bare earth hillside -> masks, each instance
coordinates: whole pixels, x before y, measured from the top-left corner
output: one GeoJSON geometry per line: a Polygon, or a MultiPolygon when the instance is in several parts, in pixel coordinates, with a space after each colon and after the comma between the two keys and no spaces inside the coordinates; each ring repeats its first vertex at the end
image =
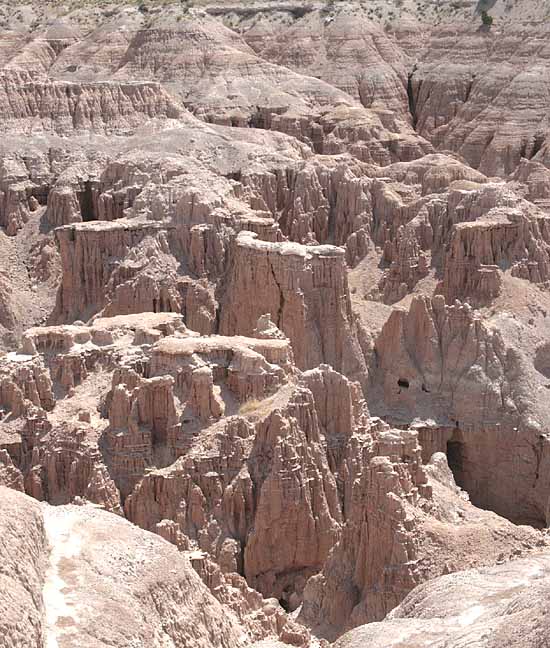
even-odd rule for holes
{"type": "Polygon", "coordinates": [[[543,0],[404,0],[111,2],[76,0],[0,4],[0,648],[463,648],[543,648],[547,646],[550,567],[550,6],[543,0]]]}

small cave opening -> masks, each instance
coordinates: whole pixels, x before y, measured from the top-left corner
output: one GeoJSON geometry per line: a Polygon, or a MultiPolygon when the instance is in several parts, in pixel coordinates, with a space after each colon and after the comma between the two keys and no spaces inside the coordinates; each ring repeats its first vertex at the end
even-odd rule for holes
{"type": "Polygon", "coordinates": [[[280,605],[287,613],[290,612],[290,606],[286,596],[282,595],[284,596],[279,599],[279,603],[280,605]]]}
{"type": "Polygon", "coordinates": [[[453,474],[456,484],[461,488],[465,489],[464,470],[464,448],[462,442],[454,440],[449,440],[446,447],[447,461],[450,469],[453,474]]]}
{"type": "Polygon", "coordinates": [[[48,198],[49,192],[49,186],[44,185],[40,186],[34,187],[31,193],[32,197],[34,197],[40,206],[44,206],[47,205],[48,198]]]}
{"type": "Polygon", "coordinates": [[[408,389],[410,385],[409,380],[408,380],[404,378],[399,378],[397,381],[398,386],[401,388],[403,388],[408,389]]]}
{"type": "Polygon", "coordinates": [[[532,159],[539,153],[543,146],[545,141],[545,136],[543,135],[536,135],[533,142],[533,147],[530,155],[530,159],[532,159]]]}
{"type": "Polygon", "coordinates": [[[243,171],[239,170],[237,171],[228,173],[225,177],[230,180],[235,180],[233,181],[241,182],[242,176],[242,172],[243,171]]]}
{"type": "Polygon", "coordinates": [[[83,190],[78,193],[78,197],[81,215],[83,222],[89,222],[97,219],[95,214],[94,205],[92,185],[90,181],[85,181],[83,190]]]}

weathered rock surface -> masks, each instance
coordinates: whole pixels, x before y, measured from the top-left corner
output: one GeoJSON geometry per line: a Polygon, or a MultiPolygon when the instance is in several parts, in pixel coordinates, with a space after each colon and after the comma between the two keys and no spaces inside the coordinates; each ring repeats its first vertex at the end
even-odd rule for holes
{"type": "Polygon", "coordinates": [[[460,485],[468,491],[476,504],[493,509],[515,520],[546,520],[547,501],[546,464],[548,453],[547,440],[538,422],[545,420],[545,405],[533,396],[542,391],[545,377],[532,366],[532,359],[525,357],[523,349],[511,342],[522,325],[506,324],[507,314],[503,313],[500,327],[487,325],[468,304],[445,305],[442,296],[430,300],[418,297],[413,301],[408,312],[395,310],[387,320],[376,343],[377,370],[373,377],[373,385],[380,385],[380,412],[396,423],[417,424],[421,442],[427,445],[427,459],[433,451],[449,452],[460,485]],[[512,469],[515,475],[514,481],[505,479],[512,469]],[[516,462],[517,468],[511,469],[510,461],[516,462]]]}
{"type": "Polygon", "coordinates": [[[277,597],[295,608],[307,577],[319,569],[337,537],[341,515],[336,484],[327,464],[311,392],[303,387],[298,386],[281,395],[282,401],[253,403],[244,410],[249,418],[229,418],[223,427],[218,424],[204,430],[186,455],[171,468],[150,473],[129,496],[125,506],[127,516],[141,526],[154,529],[163,519],[173,520],[190,541],[217,558],[223,570],[244,572],[248,582],[265,595],[277,597]],[[209,447],[208,457],[203,455],[205,442],[209,447]]]}
{"type": "Polygon", "coordinates": [[[496,30],[486,31],[464,26],[448,26],[434,33],[420,55],[411,77],[411,101],[417,130],[437,147],[458,151],[473,167],[491,176],[504,176],[513,172],[523,158],[544,160],[547,153],[547,129],[541,125],[546,109],[544,93],[540,90],[548,73],[546,45],[547,27],[542,23],[530,25],[520,23],[501,34],[496,30]],[[437,50],[437,58],[432,57],[437,50]]]}
{"type": "Polygon", "coordinates": [[[32,132],[45,130],[65,134],[69,131],[83,129],[114,131],[122,129],[127,130],[134,128],[147,119],[157,118],[176,119],[181,116],[183,109],[164,91],[156,84],[129,83],[125,84],[106,83],[73,85],[69,83],[56,83],[34,78],[32,74],[7,70],[2,73],[0,97],[11,108],[3,113],[1,125],[4,132],[13,129],[32,132]]]}
{"type": "Polygon", "coordinates": [[[337,370],[358,379],[365,370],[356,340],[347,284],[344,255],[338,248],[329,246],[302,246],[295,244],[261,242],[252,235],[243,231],[236,240],[232,253],[231,265],[221,309],[220,330],[224,334],[251,333],[258,319],[263,313],[271,313],[275,323],[290,339],[298,367],[305,369],[312,368],[322,363],[329,363],[337,370]],[[258,296],[252,301],[248,300],[251,293],[258,296]]]}
{"type": "Polygon", "coordinates": [[[225,613],[192,568],[189,559],[163,540],[136,528],[121,518],[91,507],[52,507],[39,504],[26,496],[0,487],[2,501],[1,520],[3,545],[2,634],[4,645],[32,646],[68,645],[84,641],[99,646],[126,646],[129,641],[137,645],[167,641],[179,646],[224,647],[246,646],[247,636],[234,617],[225,613]]]}
{"type": "Polygon", "coordinates": [[[7,646],[42,646],[45,634],[45,609],[43,597],[43,589],[46,567],[46,557],[48,549],[41,507],[39,503],[13,490],[5,488],[0,484],[0,493],[2,500],[0,512],[0,532],[2,551],[2,572],[0,576],[0,609],[1,613],[0,630],[3,644],[7,646]]]}
{"type": "MultiPolygon", "coordinates": [[[[361,448],[363,457],[371,455],[367,466],[353,483],[351,499],[341,537],[325,564],[321,573],[307,581],[301,617],[318,634],[332,640],[345,630],[364,623],[380,620],[419,583],[457,568],[457,559],[460,565],[482,565],[513,556],[521,545],[521,551],[531,551],[546,542],[537,532],[528,527],[517,527],[492,513],[478,510],[468,502],[466,495],[457,488],[444,456],[436,454],[425,469],[420,464],[420,452],[415,433],[409,436],[382,429],[379,433],[373,432],[374,444],[361,448]],[[480,550],[472,551],[474,543],[480,550]]],[[[348,465],[359,464],[353,454],[348,460],[348,465]]]]}
{"type": "MultiPolygon", "coordinates": [[[[443,605],[435,577],[468,568],[503,564],[545,548],[550,520],[549,385],[550,186],[546,95],[547,53],[544,3],[496,0],[417,4],[412,0],[326,3],[156,3],[92,4],[85,0],[72,8],[52,3],[0,6],[0,91],[5,109],[0,116],[0,478],[7,570],[0,600],[6,646],[51,645],[289,646],[323,648],[353,627],[374,621],[348,641],[394,641],[396,623],[416,641],[421,630],[437,645],[492,631],[504,646],[523,640],[503,627],[498,588],[490,604],[470,602],[462,612],[421,610],[422,619],[396,619],[411,614],[424,581],[443,605]],[[483,8],[495,18],[492,27],[480,25],[483,8]]],[[[536,617],[522,635],[538,646],[543,606],[536,591],[513,601],[505,611],[525,623],[515,606],[532,605],[536,617]]]]}
{"type": "Polygon", "coordinates": [[[453,648],[464,645],[464,641],[474,647],[488,646],[492,647],[505,646],[542,648],[547,642],[548,553],[544,553],[490,568],[460,572],[438,578],[418,587],[381,623],[375,623],[358,628],[341,637],[334,645],[338,648],[362,648],[368,646],[384,648],[391,646],[414,645],[418,642],[422,645],[453,648]]]}

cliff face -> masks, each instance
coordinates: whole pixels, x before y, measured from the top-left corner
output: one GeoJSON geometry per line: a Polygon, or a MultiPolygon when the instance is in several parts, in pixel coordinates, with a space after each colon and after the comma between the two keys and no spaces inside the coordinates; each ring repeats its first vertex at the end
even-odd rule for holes
{"type": "MultiPolygon", "coordinates": [[[[493,298],[499,295],[502,289],[502,272],[509,272],[511,276],[519,277],[535,283],[547,282],[547,264],[548,218],[546,213],[536,210],[527,202],[518,202],[514,205],[510,197],[503,196],[496,205],[474,221],[458,223],[452,231],[446,254],[443,290],[448,301],[468,296],[473,304],[490,302],[493,298]]],[[[480,195],[477,200],[484,200],[480,195]]]]}
{"type": "Polygon", "coordinates": [[[163,518],[177,522],[180,533],[216,559],[224,571],[240,571],[247,577],[247,581],[266,596],[275,596],[295,608],[307,577],[319,569],[337,536],[340,515],[335,484],[328,470],[320,439],[303,423],[290,419],[299,407],[305,417],[314,416],[310,393],[299,389],[293,392],[285,410],[275,412],[254,426],[244,420],[227,422],[222,435],[206,458],[197,443],[186,458],[177,462],[170,470],[151,474],[143,480],[126,501],[126,513],[130,519],[147,528],[155,528],[163,518]],[[273,548],[270,552],[263,551],[267,545],[273,548]]]}
{"type": "Polygon", "coordinates": [[[546,158],[548,130],[539,121],[546,112],[543,85],[548,73],[545,42],[547,29],[543,23],[517,26],[507,29],[504,38],[496,32],[449,26],[435,32],[430,38],[415,67],[411,77],[412,100],[418,132],[441,148],[457,151],[475,168],[491,176],[505,176],[514,171],[522,158],[546,158]],[[437,60],[432,54],[437,51],[437,60]]]}
{"type": "Polygon", "coordinates": [[[381,620],[418,584],[457,569],[457,558],[461,567],[492,564],[506,556],[510,558],[516,554],[518,543],[531,548],[544,546],[544,542],[532,529],[516,526],[489,512],[479,510],[470,504],[464,492],[457,488],[443,453],[434,454],[430,463],[422,467],[415,431],[409,435],[381,428],[377,422],[378,430],[370,429],[375,441],[368,450],[361,448],[362,466],[355,453],[348,460],[348,465],[355,464],[359,469],[353,487],[353,499],[339,542],[335,545],[320,574],[309,579],[305,590],[301,617],[319,635],[333,640],[348,629],[381,620]],[[472,538],[477,538],[482,548],[477,554],[471,551],[472,538]],[[401,453],[396,461],[396,452],[401,453]]]}
{"type": "Polygon", "coordinates": [[[4,70],[1,76],[0,96],[10,109],[4,112],[1,122],[4,133],[13,129],[32,132],[51,131],[61,134],[66,134],[76,130],[97,130],[111,132],[123,129],[132,129],[152,118],[176,119],[182,115],[183,110],[158,84],[122,84],[118,83],[75,84],[47,81],[32,74],[14,70],[4,70]]]}
{"type": "Polygon", "coordinates": [[[414,577],[409,566],[416,556],[413,519],[406,520],[406,501],[419,506],[422,497],[432,497],[425,474],[420,466],[418,445],[413,434],[406,441],[382,425],[375,423],[367,435],[353,434],[343,459],[343,473],[347,478],[346,487],[349,493],[346,510],[346,520],[341,537],[324,566],[321,574],[309,580],[304,596],[303,617],[317,626],[317,631],[331,639],[343,628],[383,617],[414,584],[414,577]],[[382,584],[381,593],[376,592],[382,584]],[[403,453],[398,459],[396,453],[403,453]]]}
{"type": "Polygon", "coordinates": [[[386,322],[376,343],[377,371],[373,380],[380,383],[383,409],[396,422],[431,421],[426,425],[419,424],[421,441],[426,447],[426,458],[433,450],[448,452],[459,482],[470,494],[475,504],[495,510],[515,520],[531,519],[545,521],[547,508],[546,476],[540,469],[545,464],[548,451],[546,439],[537,424],[544,416],[534,395],[545,378],[531,364],[532,360],[523,356],[524,349],[509,345],[515,333],[504,323],[500,329],[486,325],[467,303],[445,306],[442,296],[430,301],[425,298],[414,299],[408,312],[395,311],[386,322]],[[523,464],[513,481],[507,480],[511,455],[523,464]],[[529,422],[524,415],[528,410],[533,417],[529,422]]]}
{"type": "MultiPolygon", "coordinates": [[[[106,287],[110,283],[114,259],[123,258],[128,251],[145,240],[151,245],[155,245],[163,229],[156,224],[131,224],[126,226],[119,224],[98,223],[91,227],[68,226],[55,231],[61,255],[62,273],[62,280],[58,295],[57,312],[54,317],[64,321],[82,317],[86,320],[92,314],[99,311],[104,306],[106,287]]],[[[144,287],[144,298],[150,302],[140,307],[139,300],[134,297],[136,310],[157,310],[150,307],[155,296],[144,287]]]]}
{"type": "Polygon", "coordinates": [[[349,375],[360,378],[364,367],[354,333],[354,325],[346,277],[344,254],[340,249],[330,246],[309,247],[285,243],[275,244],[259,241],[247,233],[242,233],[235,242],[220,317],[220,331],[226,334],[251,333],[260,314],[270,313],[275,323],[290,339],[298,367],[303,369],[312,368],[325,362],[349,375]],[[254,294],[258,297],[250,303],[249,294],[254,294]]]}

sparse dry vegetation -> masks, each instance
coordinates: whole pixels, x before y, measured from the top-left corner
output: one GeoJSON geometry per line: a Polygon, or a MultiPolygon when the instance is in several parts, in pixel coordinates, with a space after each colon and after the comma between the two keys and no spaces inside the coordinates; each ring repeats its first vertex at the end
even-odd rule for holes
{"type": "Polygon", "coordinates": [[[261,400],[255,399],[250,399],[241,404],[238,411],[238,415],[257,418],[261,418],[267,415],[272,410],[274,397],[269,397],[261,400]]]}

